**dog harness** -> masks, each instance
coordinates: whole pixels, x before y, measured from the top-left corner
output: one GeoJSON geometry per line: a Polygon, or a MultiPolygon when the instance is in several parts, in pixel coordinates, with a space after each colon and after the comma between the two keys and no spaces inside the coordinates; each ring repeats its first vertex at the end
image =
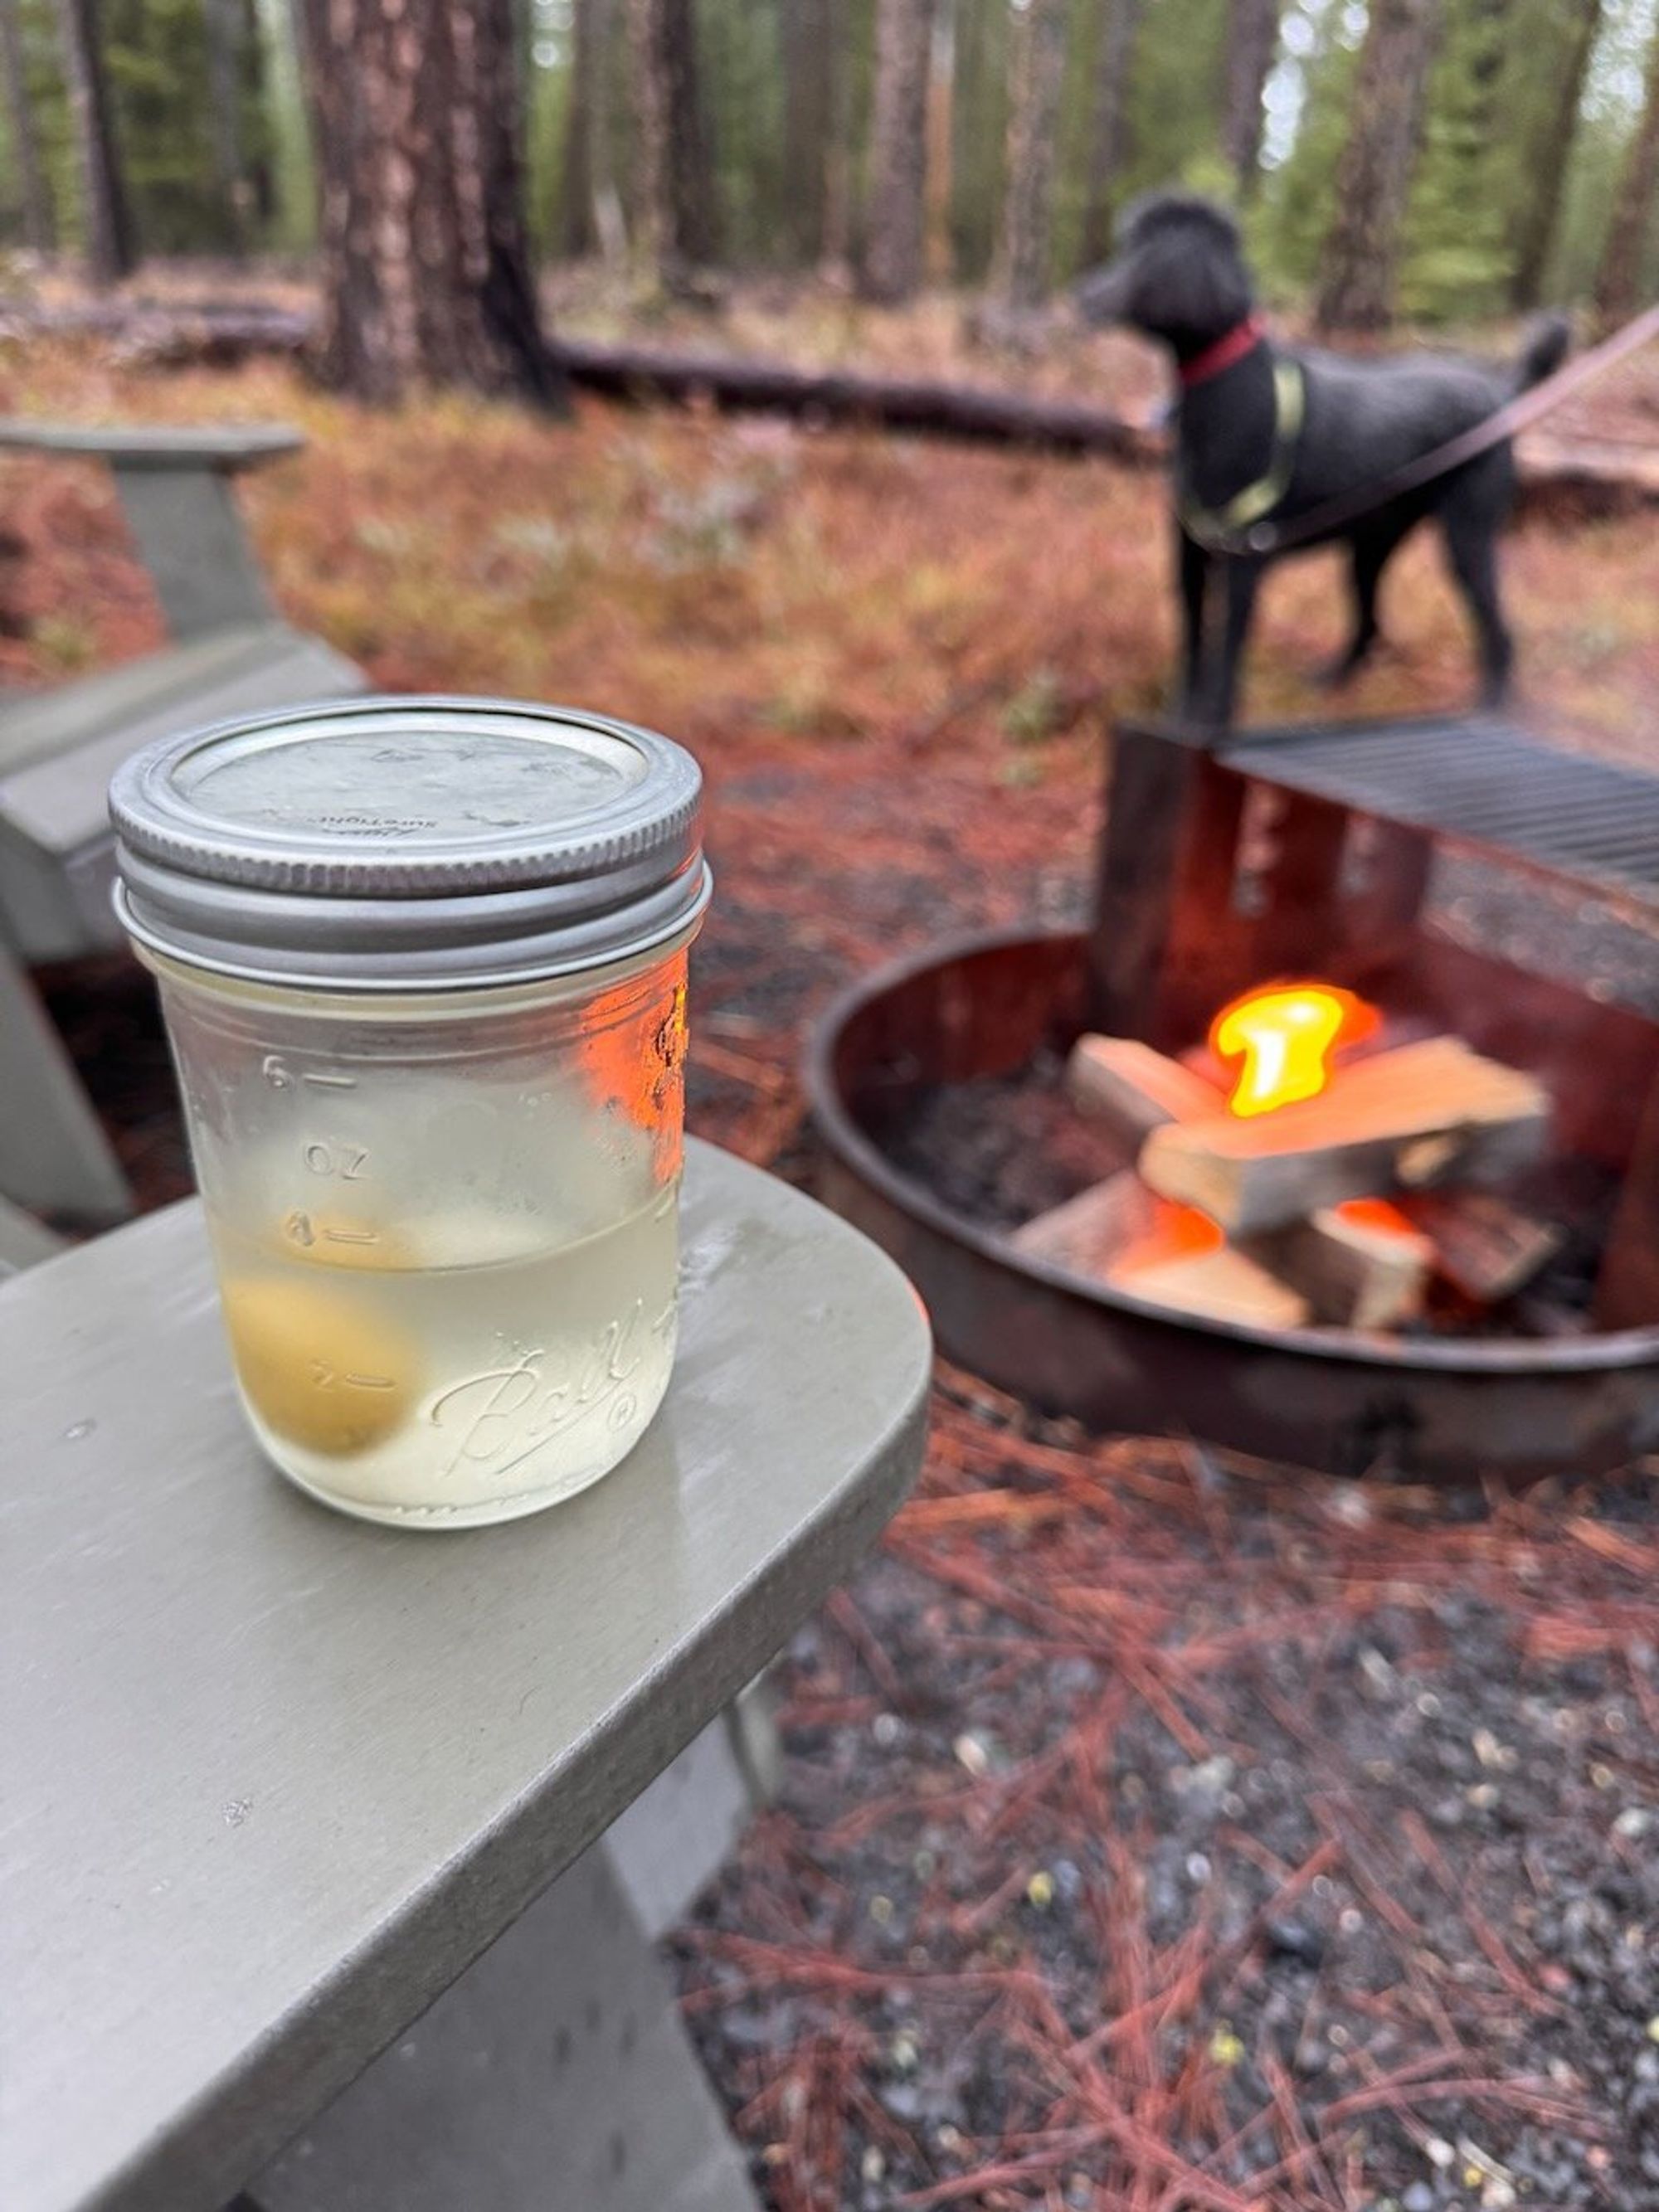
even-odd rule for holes
{"type": "Polygon", "coordinates": [[[1215,555],[1268,550],[1271,533],[1261,532],[1262,542],[1255,543],[1260,526],[1280,503],[1289,487],[1305,411],[1305,386],[1300,363],[1282,356],[1273,362],[1275,414],[1273,450],[1267,471],[1216,510],[1202,507],[1178,481],[1176,504],[1181,526],[1194,542],[1215,555]]]}

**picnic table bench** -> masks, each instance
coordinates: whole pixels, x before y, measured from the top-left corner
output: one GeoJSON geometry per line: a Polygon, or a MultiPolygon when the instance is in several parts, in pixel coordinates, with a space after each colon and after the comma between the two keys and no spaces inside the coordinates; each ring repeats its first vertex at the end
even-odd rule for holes
{"type": "Polygon", "coordinates": [[[344,655],[282,621],[274,610],[233,498],[234,479],[301,449],[301,434],[283,427],[92,428],[0,418],[0,447],[100,460],[111,469],[127,524],[156,591],[171,641],[161,649],[110,670],[0,704],[0,1194],[22,1206],[103,1223],[131,1212],[125,1181],[70,1061],[29,982],[28,969],[120,944],[109,900],[114,865],[106,797],[112,770],[139,745],[181,728],[362,689],[363,675],[344,655]]]}
{"type": "Polygon", "coordinates": [[[688,1155],[682,1352],[664,1410],[629,1460],[581,1498],[504,1528],[420,1536],[338,1517],[308,1503],[261,1462],[235,1403],[198,1206],[186,1202],[0,1284],[0,1366],[9,1381],[0,1498],[8,1540],[0,1723],[8,1754],[0,1846],[0,2203],[12,2212],[212,2212],[233,2197],[248,2212],[732,2212],[753,2200],[617,1871],[627,1826],[601,1838],[856,1562],[903,1497],[920,1458],[930,1342],[920,1302],[897,1270],[851,1228],[759,1170],[694,1142],[688,1155]]]}

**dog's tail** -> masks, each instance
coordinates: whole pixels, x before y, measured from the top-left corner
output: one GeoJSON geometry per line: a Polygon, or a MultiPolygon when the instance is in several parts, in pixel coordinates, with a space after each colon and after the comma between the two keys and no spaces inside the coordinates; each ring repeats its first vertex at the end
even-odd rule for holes
{"type": "Polygon", "coordinates": [[[1571,324],[1565,313],[1551,313],[1537,319],[1529,331],[1517,362],[1515,374],[1515,389],[1517,393],[1529,389],[1555,372],[1565,358],[1571,343],[1571,324]]]}

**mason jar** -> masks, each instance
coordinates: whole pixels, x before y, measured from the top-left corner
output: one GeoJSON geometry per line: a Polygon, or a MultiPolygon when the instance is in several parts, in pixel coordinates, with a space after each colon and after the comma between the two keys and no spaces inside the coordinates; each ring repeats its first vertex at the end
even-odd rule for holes
{"type": "Polygon", "coordinates": [[[123,923],[156,978],[185,1103],[236,1381],[250,1425],[269,1458],[301,1488],[349,1514],[416,1528],[455,1528],[514,1517],[575,1494],[611,1469],[638,1439],[664,1398],[674,1356],[687,954],[710,895],[701,843],[701,774],[689,754],[657,734],[582,713],[466,699],[362,698],[272,715],[161,742],[126,763],[112,786],[123,923]]]}

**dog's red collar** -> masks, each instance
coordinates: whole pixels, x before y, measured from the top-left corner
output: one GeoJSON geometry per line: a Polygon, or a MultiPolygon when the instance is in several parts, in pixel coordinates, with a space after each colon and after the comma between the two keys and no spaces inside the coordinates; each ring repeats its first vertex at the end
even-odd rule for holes
{"type": "Polygon", "coordinates": [[[1178,377],[1182,388],[1188,389],[1209,380],[1238,362],[1261,343],[1267,333],[1261,314],[1254,312],[1196,356],[1178,366],[1178,377]]]}

